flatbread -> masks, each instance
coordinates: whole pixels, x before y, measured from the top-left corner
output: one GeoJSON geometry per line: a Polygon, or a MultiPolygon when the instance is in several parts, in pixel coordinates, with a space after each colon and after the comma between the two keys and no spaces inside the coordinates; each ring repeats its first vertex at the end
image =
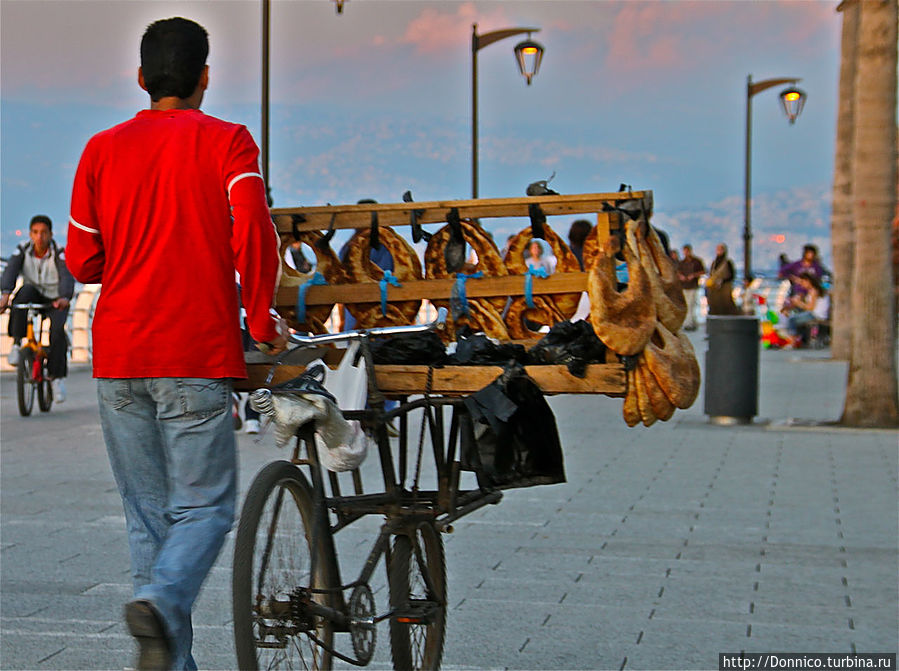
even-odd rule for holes
{"type": "Polygon", "coordinates": [[[640,252],[640,262],[647,273],[658,320],[674,333],[683,325],[687,312],[686,302],[672,259],[665,254],[659,238],[651,226],[644,225],[639,221],[628,222],[626,233],[629,243],[637,246],[640,252]],[[648,233],[643,232],[643,228],[648,229],[648,233]]]}
{"type": "Polygon", "coordinates": [[[624,400],[622,412],[624,420],[629,427],[636,426],[641,420],[640,412],[638,407],[635,371],[631,370],[626,372],[627,386],[627,391],[624,400]]]}
{"type": "Polygon", "coordinates": [[[647,366],[645,356],[641,354],[638,359],[637,366],[637,375],[643,378],[643,382],[650,406],[655,416],[662,421],[667,421],[672,417],[675,411],[675,406],[668,398],[647,366]]]}
{"type": "Polygon", "coordinates": [[[641,264],[636,249],[627,244],[623,251],[629,274],[629,283],[624,291],[618,293],[614,257],[617,240],[611,237],[604,249],[600,252],[596,264],[592,266],[588,274],[588,288],[591,322],[597,337],[610,349],[620,355],[635,355],[642,351],[651,336],[656,324],[656,308],[652,297],[648,275],[641,264]]]}
{"type": "Polygon", "coordinates": [[[698,394],[700,386],[700,369],[690,342],[684,333],[674,334],[662,325],[658,324],[655,333],[646,346],[644,354],[648,368],[669,400],[678,408],[685,409],[691,406],[698,394]]]}
{"type": "Polygon", "coordinates": [[[649,427],[657,421],[657,417],[653,411],[649,396],[647,391],[644,377],[639,366],[634,369],[634,378],[636,390],[637,404],[641,420],[645,426],[649,427]]]}

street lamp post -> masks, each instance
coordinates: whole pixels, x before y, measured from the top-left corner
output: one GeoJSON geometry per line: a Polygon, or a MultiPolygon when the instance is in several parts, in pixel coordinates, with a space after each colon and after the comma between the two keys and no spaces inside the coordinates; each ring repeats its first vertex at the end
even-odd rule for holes
{"type": "MultiPolygon", "coordinates": [[[[472,26],[472,40],[471,44],[472,54],[472,198],[478,198],[478,94],[477,71],[477,51],[495,42],[514,35],[537,32],[540,28],[515,28],[498,30],[478,35],[477,26],[475,22],[472,26]]],[[[516,45],[515,51],[521,73],[527,80],[528,86],[538,70],[542,59],[543,47],[528,39],[516,45]]]]}
{"type": "MultiPolygon", "coordinates": [[[[744,207],[744,282],[747,287],[753,278],[752,273],[751,242],[752,238],[751,221],[751,127],[752,113],[751,100],[754,95],[771,87],[783,84],[789,84],[793,85],[801,80],[797,78],[778,78],[765,80],[753,83],[751,75],[747,75],[746,111],[745,158],[744,207]]],[[[801,112],[805,99],[805,93],[794,87],[790,87],[781,92],[780,97],[785,111],[791,124],[792,124],[801,112]]],[[[744,307],[748,302],[744,298],[744,307]]]]}

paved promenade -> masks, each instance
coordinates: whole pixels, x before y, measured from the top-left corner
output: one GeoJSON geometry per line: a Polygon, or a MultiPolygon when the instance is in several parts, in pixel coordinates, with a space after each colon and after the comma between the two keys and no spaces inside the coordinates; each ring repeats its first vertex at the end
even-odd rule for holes
{"type": "MultiPolygon", "coordinates": [[[[897,652],[898,624],[897,433],[797,426],[788,419],[837,420],[842,407],[846,365],[826,360],[827,352],[761,352],[760,414],[753,426],[715,427],[705,421],[702,394],[692,409],[678,412],[668,423],[628,429],[621,418],[621,400],[598,396],[561,396],[551,399],[565,448],[568,484],[509,491],[502,502],[461,519],[446,539],[450,604],[444,669],[716,669],[719,652],[897,652]]],[[[119,618],[130,591],[124,519],[106,459],[89,371],[80,367],[68,379],[69,400],[48,413],[20,419],[16,410],[14,377],[0,376],[0,475],[0,541],[0,669],[121,669],[132,664],[132,642],[119,618]]],[[[202,669],[235,669],[230,604],[230,539],[198,603],[195,616],[195,655],[202,669]]],[[[240,434],[242,491],[262,464],[280,457],[267,435],[262,444],[240,434]]],[[[340,542],[341,558],[360,559],[371,526],[364,521],[340,542]]],[[[387,626],[380,628],[374,668],[390,668],[387,626]]],[[[706,342],[697,333],[693,340],[702,364],[706,342]]]]}

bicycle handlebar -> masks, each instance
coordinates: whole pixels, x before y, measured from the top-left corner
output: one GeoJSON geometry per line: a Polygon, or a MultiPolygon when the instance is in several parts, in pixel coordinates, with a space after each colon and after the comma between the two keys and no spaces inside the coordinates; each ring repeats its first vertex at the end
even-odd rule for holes
{"type": "Polygon", "coordinates": [[[315,335],[308,335],[290,334],[289,339],[292,343],[310,346],[329,343],[342,342],[365,338],[369,336],[392,335],[398,335],[440,330],[444,329],[447,316],[447,308],[440,307],[435,320],[426,324],[403,326],[380,327],[362,330],[356,330],[344,332],[315,335]]]}
{"type": "Polygon", "coordinates": [[[11,304],[7,307],[14,309],[35,309],[37,310],[52,307],[52,303],[22,303],[18,304],[11,304]]]}

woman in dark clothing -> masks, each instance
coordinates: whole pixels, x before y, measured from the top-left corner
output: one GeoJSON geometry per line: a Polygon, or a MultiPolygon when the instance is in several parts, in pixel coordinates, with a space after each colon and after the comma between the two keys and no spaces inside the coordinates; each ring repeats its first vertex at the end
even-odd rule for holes
{"type": "Polygon", "coordinates": [[[733,262],[728,258],[726,245],[722,243],[716,246],[716,257],[710,266],[709,277],[706,284],[706,292],[708,303],[708,315],[734,315],[739,313],[733,301],[732,291],[735,274],[733,262]]]}
{"type": "Polygon", "coordinates": [[[568,234],[570,248],[578,260],[582,271],[584,270],[583,249],[585,240],[593,228],[589,221],[582,219],[573,221],[568,234]]]}

